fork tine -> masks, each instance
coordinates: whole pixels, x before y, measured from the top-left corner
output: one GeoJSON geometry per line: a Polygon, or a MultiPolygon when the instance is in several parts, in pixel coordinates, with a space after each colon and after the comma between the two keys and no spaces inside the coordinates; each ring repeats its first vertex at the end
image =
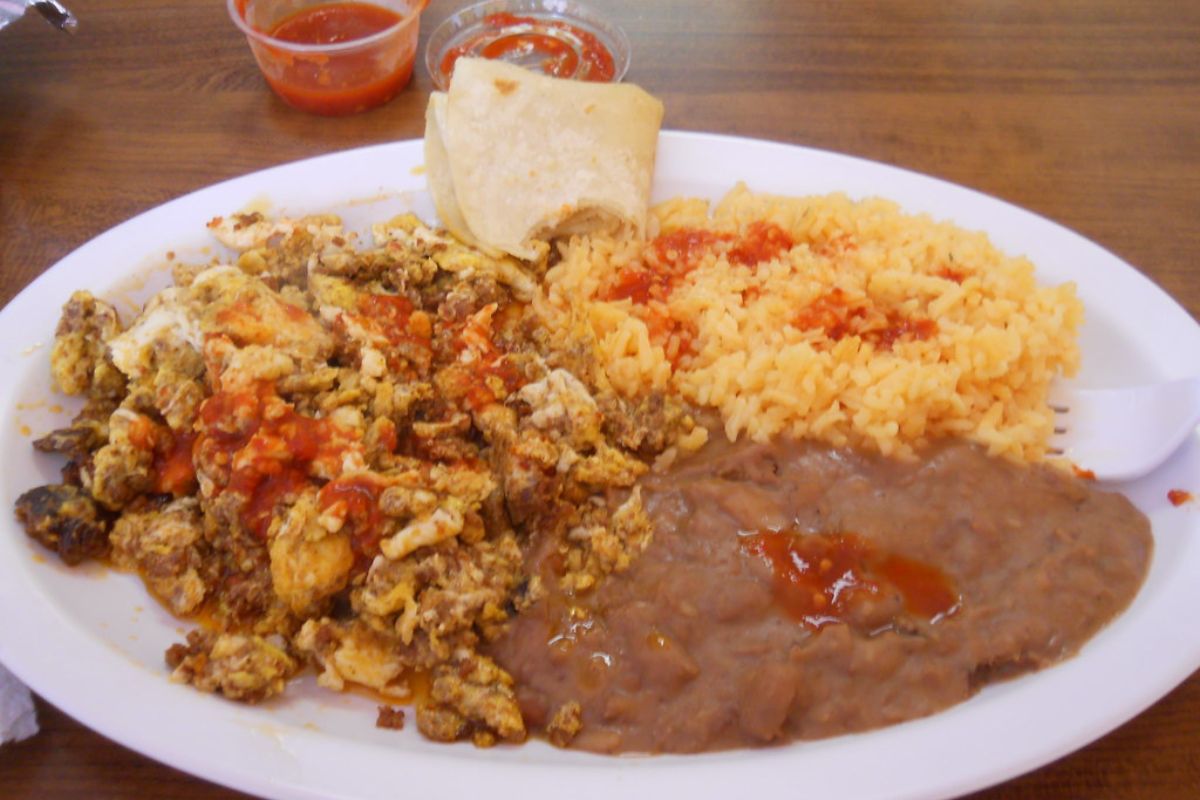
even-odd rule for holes
{"type": "Polygon", "coordinates": [[[1110,389],[1077,389],[1058,386],[1053,389],[1046,405],[1057,414],[1052,422],[1053,433],[1047,447],[1062,449],[1064,455],[1083,469],[1091,471],[1102,481],[1134,480],[1152,471],[1190,438],[1195,437],[1200,420],[1200,376],[1159,383],[1110,389]]]}
{"type": "Polygon", "coordinates": [[[1062,457],[1066,455],[1066,447],[1057,440],[1068,432],[1067,422],[1063,419],[1071,410],[1065,398],[1054,398],[1047,401],[1047,405],[1056,416],[1055,425],[1052,431],[1052,435],[1056,440],[1048,443],[1046,454],[1052,457],[1062,457]]]}

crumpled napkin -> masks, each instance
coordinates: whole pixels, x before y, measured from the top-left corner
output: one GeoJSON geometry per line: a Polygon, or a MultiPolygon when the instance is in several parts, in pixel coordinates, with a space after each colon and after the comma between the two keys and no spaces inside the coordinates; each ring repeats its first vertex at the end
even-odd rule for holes
{"type": "Polygon", "coordinates": [[[26,687],[0,663],[0,745],[13,741],[19,741],[35,734],[38,730],[35,710],[29,689],[26,687]]]}

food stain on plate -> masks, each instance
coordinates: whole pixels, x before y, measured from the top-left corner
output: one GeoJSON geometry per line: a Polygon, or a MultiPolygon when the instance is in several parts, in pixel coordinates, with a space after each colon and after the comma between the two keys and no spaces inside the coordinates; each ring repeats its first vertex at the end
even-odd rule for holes
{"type": "MultiPolygon", "coordinates": [[[[339,204],[340,207],[349,208],[380,205],[390,202],[395,202],[406,207],[411,207],[413,203],[413,193],[409,191],[381,191],[375,194],[360,197],[356,197],[339,204]]],[[[422,174],[418,170],[424,170],[420,165],[410,169],[410,173],[414,175],[422,174]]]]}
{"type": "MultiPolygon", "coordinates": [[[[289,740],[293,731],[288,728],[258,719],[249,719],[242,717],[233,717],[235,724],[250,731],[275,745],[279,753],[286,758],[291,765],[300,766],[300,761],[289,740]]],[[[279,765],[271,765],[278,770],[279,765]]]]}
{"type": "Polygon", "coordinates": [[[273,212],[274,206],[274,202],[268,194],[262,193],[251,199],[239,209],[237,213],[250,214],[258,213],[265,215],[269,215],[273,212]]]}
{"type": "MultiPolygon", "coordinates": [[[[134,268],[121,280],[117,282],[104,293],[104,298],[130,315],[138,315],[147,299],[170,282],[175,261],[164,252],[163,256],[147,258],[134,268]]],[[[179,247],[172,251],[177,260],[184,248],[179,247]]]]}

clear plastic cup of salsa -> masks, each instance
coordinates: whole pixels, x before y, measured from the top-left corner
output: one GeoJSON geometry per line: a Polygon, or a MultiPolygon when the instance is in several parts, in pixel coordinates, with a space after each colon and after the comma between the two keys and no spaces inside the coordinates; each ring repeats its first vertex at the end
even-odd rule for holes
{"type": "Polygon", "coordinates": [[[456,59],[466,56],[501,60],[556,77],[601,82],[619,82],[629,67],[631,50],[629,40],[621,28],[589,7],[574,0],[486,0],[456,12],[434,29],[426,46],[425,64],[437,88],[448,89],[456,59]]]}
{"type": "Polygon", "coordinates": [[[302,111],[331,116],[352,114],[378,106],[393,98],[411,79],[417,47],[420,14],[429,0],[226,0],[230,16],[245,36],[268,85],[284,102],[302,111]]]}

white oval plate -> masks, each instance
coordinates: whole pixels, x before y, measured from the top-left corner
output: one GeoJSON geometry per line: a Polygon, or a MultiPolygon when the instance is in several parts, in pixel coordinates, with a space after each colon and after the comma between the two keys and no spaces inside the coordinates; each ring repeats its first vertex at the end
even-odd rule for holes
{"type": "MultiPolygon", "coordinates": [[[[1200,598],[1200,507],[1169,505],[1171,488],[1200,489],[1200,442],[1194,436],[1170,462],[1144,480],[1121,487],[1152,520],[1157,548],[1147,583],[1130,608],[1065,664],[988,689],[942,714],[873,732],[777,748],[685,757],[609,758],[556,750],[540,742],[485,750],[424,742],[409,725],[402,733],[376,729],[370,700],[318,690],[310,677],[297,682],[279,701],[248,708],[168,682],[162,654],[185,630],[150,599],[136,578],[89,566],[67,569],[29,540],[6,511],[0,533],[0,660],[43,696],[84,724],[139,752],[204,778],[257,794],[282,798],[357,798],[501,796],[586,798],[734,798],[786,787],[814,797],[865,798],[947,797],[980,788],[1042,765],[1106,733],[1150,705],[1200,666],[1200,640],[1193,623],[1200,598]]],[[[0,449],[7,459],[0,480],[0,504],[10,510],[20,491],[57,479],[58,460],[33,453],[30,440],[70,419],[48,387],[48,352],[59,308],[73,290],[85,287],[123,303],[164,283],[168,250],[183,260],[216,256],[203,225],[211,217],[251,206],[292,214],[334,210],[355,227],[409,208],[429,220],[435,218],[422,171],[422,142],[410,141],[343,152],[259,172],[208,188],[153,209],[93,239],[44,273],[0,313],[1,410],[0,449]]],[[[1032,258],[1042,282],[1076,281],[1089,318],[1082,333],[1084,385],[1108,385],[1200,374],[1200,327],[1162,291],[1114,255],[1050,221],[976,192],[921,175],[849,157],[786,145],[699,134],[663,133],[655,182],[656,199],[685,194],[718,198],[739,179],[758,190],[796,195],[843,191],[854,197],[885,195],[907,208],[988,232],[1000,249],[1032,258]]]]}

